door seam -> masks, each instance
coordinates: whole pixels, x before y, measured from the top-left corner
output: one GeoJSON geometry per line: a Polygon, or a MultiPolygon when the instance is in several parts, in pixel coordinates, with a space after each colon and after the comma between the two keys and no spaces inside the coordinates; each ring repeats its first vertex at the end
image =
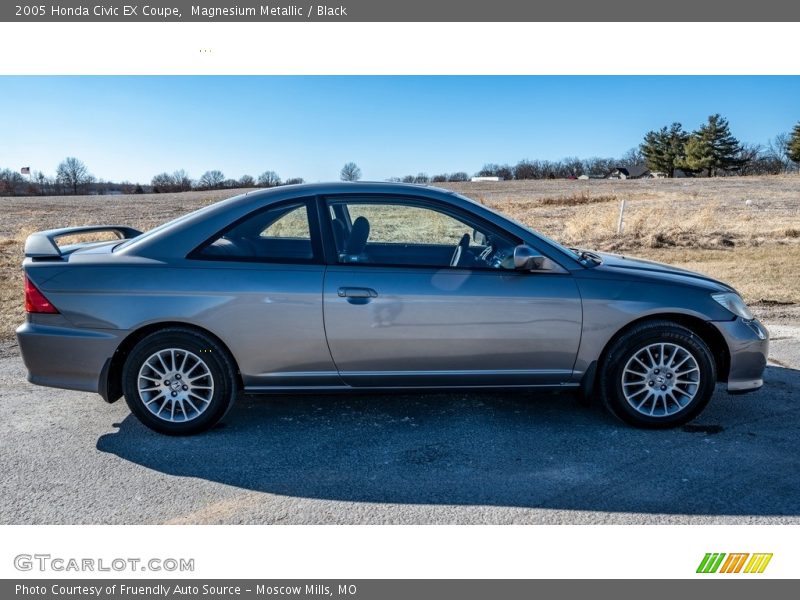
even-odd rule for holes
{"type": "Polygon", "coordinates": [[[328,265],[326,265],[324,270],[321,293],[321,306],[323,330],[326,346],[327,346],[332,363],[337,372],[337,376],[343,385],[347,385],[342,378],[341,371],[338,366],[333,355],[328,337],[326,318],[326,297],[327,279],[329,271],[328,265]]]}

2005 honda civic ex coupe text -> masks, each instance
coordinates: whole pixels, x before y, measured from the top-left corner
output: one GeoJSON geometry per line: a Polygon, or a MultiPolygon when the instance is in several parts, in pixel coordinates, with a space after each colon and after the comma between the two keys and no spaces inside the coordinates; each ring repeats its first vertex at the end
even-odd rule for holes
{"type": "Polygon", "coordinates": [[[744,392],[761,387],[769,336],[733,288],[712,279],[658,263],[564,247],[491,210],[455,193],[430,187],[382,183],[339,183],[289,186],[248,193],[211,205],[144,233],[122,226],[81,227],[38,232],[26,239],[24,268],[27,321],[16,331],[31,383],[95,392],[111,403],[123,395],[132,411],[145,425],[165,434],[190,434],[210,428],[223,417],[240,393],[441,388],[572,388],[586,398],[599,397],[616,417],[636,426],[659,428],[680,425],[696,417],[708,403],[717,382],[726,383],[728,392],[744,392]],[[120,239],[58,245],[58,237],[113,230],[120,239]]]}

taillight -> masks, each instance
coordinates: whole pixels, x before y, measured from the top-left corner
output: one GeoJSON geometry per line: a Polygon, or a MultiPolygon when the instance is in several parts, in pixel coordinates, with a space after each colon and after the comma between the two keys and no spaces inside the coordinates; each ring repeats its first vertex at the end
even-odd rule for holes
{"type": "Polygon", "coordinates": [[[25,308],[27,313],[37,313],[58,314],[58,311],[52,304],[34,285],[26,275],[24,284],[25,296],[25,308]]]}

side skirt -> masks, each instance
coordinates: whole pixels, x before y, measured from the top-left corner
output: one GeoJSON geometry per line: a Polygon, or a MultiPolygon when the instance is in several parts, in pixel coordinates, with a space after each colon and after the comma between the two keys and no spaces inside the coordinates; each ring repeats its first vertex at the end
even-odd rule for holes
{"type": "Polygon", "coordinates": [[[243,391],[247,394],[296,394],[319,393],[345,393],[378,392],[387,393],[396,392],[400,393],[412,391],[439,392],[471,390],[489,391],[494,390],[500,391],[517,389],[522,390],[575,390],[581,387],[581,383],[563,383],[561,384],[521,385],[474,385],[456,386],[452,385],[442,386],[379,386],[371,387],[361,386],[355,387],[343,385],[339,386],[246,386],[243,391]]]}

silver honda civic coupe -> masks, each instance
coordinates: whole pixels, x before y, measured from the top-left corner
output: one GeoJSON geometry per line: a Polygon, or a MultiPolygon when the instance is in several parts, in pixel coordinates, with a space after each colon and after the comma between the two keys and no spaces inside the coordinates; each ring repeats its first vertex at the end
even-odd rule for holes
{"type": "Polygon", "coordinates": [[[122,226],[93,226],[37,232],[26,239],[24,267],[27,320],[16,332],[31,383],[97,393],[110,403],[124,396],[132,412],[148,427],[166,434],[189,434],[206,430],[222,419],[239,394],[398,389],[509,388],[572,389],[585,398],[599,398],[615,416],[637,427],[662,428],[686,423],[703,411],[719,381],[733,394],[762,387],[769,335],[732,287],[693,272],[622,256],[564,247],[486,207],[450,191],[430,187],[382,183],[333,183],[282,187],[240,195],[198,210],[144,233],[122,226]],[[120,239],[59,245],[59,237],[114,231],[120,239]]]}

